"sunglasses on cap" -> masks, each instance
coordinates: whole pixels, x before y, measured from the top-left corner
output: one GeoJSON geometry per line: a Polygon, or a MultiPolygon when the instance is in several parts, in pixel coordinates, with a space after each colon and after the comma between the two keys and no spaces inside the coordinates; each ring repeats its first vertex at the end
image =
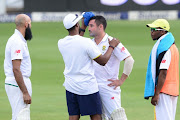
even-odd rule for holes
{"type": "Polygon", "coordinates": [[[151,28],[151,32],[158,31],[167,31],[163,29],[151,28]]]}
{"type": "Polygon", "coordinates": [[[76,18],[72,21],[74,22],[78,17],[77,13],[76,15],[75,13],[76,18]]]}

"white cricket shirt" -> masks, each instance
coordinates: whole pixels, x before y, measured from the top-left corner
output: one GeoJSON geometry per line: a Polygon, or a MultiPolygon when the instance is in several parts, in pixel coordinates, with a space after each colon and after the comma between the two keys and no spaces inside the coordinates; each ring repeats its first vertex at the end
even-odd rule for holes
{"type": "MultiPolygon", "coordinates": [[[[110,83],[110,82],[106,80],[111,79],[118,79],[120,64],[120,62],[126,58],[126,57],[130,56],[130,54],[126,48],[124,47],[122,43],[118,43],[120,44],[114,49],[112,54],[109,60],[106,64],[105,66],[101,66],[94,61],[95,75],[99,86],[100,85],[106,87],[108,90],[108,88],[112,90],[113,90],[114,87],[110,87],[106,85],[110,83]]],[[[113,39],[112,37],[107,34],[106,34],[100,43],[97,45],[102,54],[105,54],[108,49],[109,46],[108,37],[111,41],[113,39]]],[[[93,38],[92,40],[95,42],[93,38]]]]}
{"type": "Polygon", "coordinates": [[[160,67],[158,68],[163,69],[167,69],[168,70],[170,65],[171,59],[171,52],[169,48],[168,50],[164,55],[162,60],[160,64],[160,67]]]}
{"type": "Polygon", "coordinates": [[[30,77],[31,73],[31,61],[29,52],[27,44],[27,42],[24,38],[22,34],[16,29],[15,30],[15,31],[13,35],[9,38],[7,43],[6,45],[5,52],[4,69],[6,77],[14,77],[13,69],[12,64],[12,60],[21,59],[21,63],[20,68],[21,72],[24,77],[30,77]]]}
{"type": "Polygon", "coordinates": [[[98,92],[98,87],[96,79],[94,75],[93,60],[94,59],[101,55],[101,53],[95,44],[91,40],[91,39],[83,37],[78,35],[73,35],[75,36],[67,36],[64,38],[59,40],[58,43],[58,47],[63,57],[63,58],[65,65],[64,75],[65,77],[65,81],[63,85],[64,85],[66,90],[79,95],[86,95],[98,92]]]}

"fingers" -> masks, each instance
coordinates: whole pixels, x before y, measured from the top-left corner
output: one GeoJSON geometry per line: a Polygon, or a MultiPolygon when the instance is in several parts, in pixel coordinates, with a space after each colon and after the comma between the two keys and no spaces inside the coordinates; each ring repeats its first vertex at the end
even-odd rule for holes
{"type": "Polygon", "coordinates": [[[111,87],[115,86],[114,90],[119,86],[118,81],[120,80],[115,80],[109,79],[107,80],[112,82],[107,85],[110,87],[111,87]]]}
{"type": "Polygon", "coordinates": [[[108,42],[110,42],[110,39],[108,37],[108,42]]]}
{"type": "Polygon", "coordinates": [[[109,40],[109,44],[114,47],[116,47],[120,42],[118,39],[114,38],[110,41],[109,40]]]}
{"type": "Polygon", "coordinates": [[[31,104],[31,99],[27,99],[29,100],[24,100],[24,103],[27,104],[31,104]]]}
{"type": "Polygon", "coordinates": [[[28,94],[24,94],[23,97],[25,105],[26,104],[31,104],[31,96],[28,94]]]}
{"type": "Polygon", "coordinates": [[[156,102],[151,102],[152,105],[156,106],[157,105],[156,102]]]}
{"type": "Polygon", "coordinates": [[[113,82],[115,80],[109,79],[107,80],[113,82]]]}
{"type": "Polygon", "coordinates": [[[117,90],[115,89],[119,86],[115,86],[114,90],[117,90]]]}
{"type": "Polygon", "coordinates": [[[110,87],[115,86],[112,84],[114,83],[111,83],[107,85],[110,87]]]}
{"type": "Polygon", "coordinates": [[[151,104],[155,106],[158,105],[158,101],[154,100],[151,100],[151,104]]]}

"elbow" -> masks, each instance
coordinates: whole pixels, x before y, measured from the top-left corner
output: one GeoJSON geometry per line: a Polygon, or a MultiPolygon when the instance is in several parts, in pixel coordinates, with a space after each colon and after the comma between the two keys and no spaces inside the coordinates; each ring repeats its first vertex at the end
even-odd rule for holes
{"type": "Polygon", "coordinates": [[[20,69],[16,68],[13,67],[13,73],[15,74],[20,72],[20,69]]]}
{"type": "Polygon", "coordinates": [[[103,62],[99,64],[102,66],[105,66],[106,64],[107,63],[103,62]]]}

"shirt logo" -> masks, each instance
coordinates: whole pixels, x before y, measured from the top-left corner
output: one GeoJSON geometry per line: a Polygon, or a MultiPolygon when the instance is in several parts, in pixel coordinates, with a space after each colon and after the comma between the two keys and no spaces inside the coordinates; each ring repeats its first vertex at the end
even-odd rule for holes
{"type": "Polygon", "coordinates": [[[17,54],[21,52],[21,50],[16,50],[15,53],[17,53],[17,54]]]}
{"type": "Polygon", "coordinates": [[[111,97],[111,99],[114,99],[114,97],[111,97]]]}
{"type": "Polygon", "coordinates": [[[103,52],[104,51],[106,50],[106,46],[104,45],[102,48],[103,52]]]}
{"type": "Polygon", "coordinates": [[[167,60],[162,60],[162,63],[165,63],[166,61],[167,60]]]}
{"type": "Polygon", "coordinates": [[[125,47],[122,47],[121,50],[121,52],[124,52],[125,51],[125,47]]]}

